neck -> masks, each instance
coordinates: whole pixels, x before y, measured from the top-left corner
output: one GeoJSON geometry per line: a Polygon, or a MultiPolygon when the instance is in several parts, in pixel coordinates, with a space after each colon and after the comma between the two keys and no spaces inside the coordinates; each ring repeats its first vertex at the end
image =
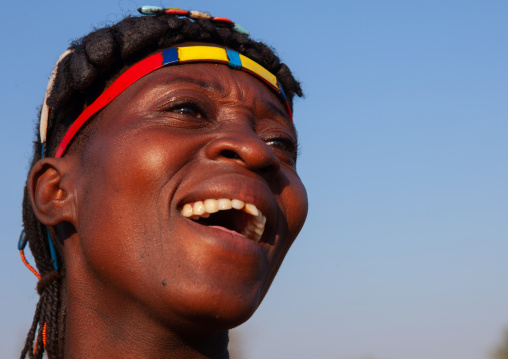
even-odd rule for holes
{"type": "Polygon", "coordinates": [[[213,335],[204,335],[197,338],[179,334],[169,328],[159,324],[149,323],[138,316],[125,315],[123,320],[104,315],[88,307],[89,303],[70,300],[68,305],[66,320],[64,357],[68,359],[83,358],[155,358],[196,358],[225,359],[229,358],[227,347],[228,343],[228,332],[224,331],[213,335]]]}
{"type": "Polygon", "coordinates": [[[226,359],[230,357],[227,349],[228,343],[228,330],[218,330],[214,332],[200,332],[191,328],[172,324],[146,312],[138,301],[127,298],[125,294],[100,285],[97,281],[82,275],[77,281],[73,274],[73,263],[67,267],[66,293],[67,313],[65,320],[65,334],[64,355],[65,359],[96,358],[143,358],[152,359],[159,358],[226,359]]]}

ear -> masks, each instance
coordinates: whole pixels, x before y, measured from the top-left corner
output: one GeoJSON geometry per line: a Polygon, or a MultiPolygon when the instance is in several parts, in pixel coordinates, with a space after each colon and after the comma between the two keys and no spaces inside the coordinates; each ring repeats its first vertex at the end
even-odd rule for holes
{"type": "Polygon", "coordinates": [[[50,226],[55,226],[66,221],[76,226],[76,206],[75,199],[76,173],[73,171],[74,163],[70,157],[62,158],[45,158],[38,161],[32,168],[29,175],[27,183],[27,187],[34,212],[39,221],[44,224],[50,226]]]}

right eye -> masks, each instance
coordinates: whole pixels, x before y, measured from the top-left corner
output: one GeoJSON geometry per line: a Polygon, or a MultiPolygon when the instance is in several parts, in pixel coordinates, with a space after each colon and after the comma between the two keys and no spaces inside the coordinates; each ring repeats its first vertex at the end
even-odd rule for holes
{"type": "Polygon", "coordinates": [[[187,116],[191,116],[195,118],[201,119],[203,116],[200,111],[196,109],[191,106],[174,106],[176,107],[171,110],[174,112],[180,115],[187,116]]]}
{"type": "Polygon", "coordinates": [[[209,118],[209,113],[208,106],[202,101],[196,99],[192,97],[180,96],[176,96],[169,98],[156,107],[158,111],[173,115],[176,118],[191,120],[192,119],[203,120],[209,118]]]}

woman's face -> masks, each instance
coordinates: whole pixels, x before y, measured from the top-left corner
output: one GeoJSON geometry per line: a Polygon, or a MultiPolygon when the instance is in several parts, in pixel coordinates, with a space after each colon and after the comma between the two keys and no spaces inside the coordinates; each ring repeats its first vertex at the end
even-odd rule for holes
{"type": "Polygon", "coordinates": [[[99,300],[122,298],[120,306],[125,303],[158,320],[180,326],[192,324],[199,328],[211,327],[228,328],[239,324],[252,315],[266,293],[284,257],[304,223],[307,212],[307,198],[304,186],[296,172],[296,135],[294,127],[278,97],[264,84],[252,75],[217,64],[186,64],[157,70],[135,83],[104,109],[97,118],[94,133],[80,156],[79,181],[76,192],[76,226],[79,250],[72,253],[74,263],[82,263],[81,275],[102,288],[99,300]],[[224,208],[206,218],[216,204],[224,208]],[[202,215],[199,200],[210,206],[202,215]]]}

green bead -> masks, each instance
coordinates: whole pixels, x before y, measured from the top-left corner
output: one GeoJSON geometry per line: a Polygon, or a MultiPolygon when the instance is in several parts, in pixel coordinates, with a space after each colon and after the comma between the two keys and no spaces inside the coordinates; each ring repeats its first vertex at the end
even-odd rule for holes
{"type": "Polygon", "coordinates": [[[250,32],[238,23],[234,23],[233,29],[239,33],[245,35],[245,36],[249,36],[250,34],[250,32]]]}
{"type": "Polygon", "coordinates": [[[164,12],[164,9],[160,7],[152,6],[143,6],[139,8],[138,9],[138,10],[141,14],[146,15],[154,15],[159,14],[162,12],[164,12]]]}

